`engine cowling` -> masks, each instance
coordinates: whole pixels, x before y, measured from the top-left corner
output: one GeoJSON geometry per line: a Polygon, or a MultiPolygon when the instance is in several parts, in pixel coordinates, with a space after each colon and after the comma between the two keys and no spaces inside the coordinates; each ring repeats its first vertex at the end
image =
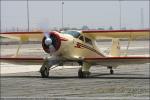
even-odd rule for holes
{"type": "MultiPolygon", "coordinates": [[[[49,32],[49,37],[52,41],[52,42],[51,46],[52,44],[55,49],[55,52],[60,48],[61,44],[61,39],[58,33],[56,32],[49,32]]],[[[45,43],[46,37],[44,36],[42,40],[42,45],[43,49],[46,53],[50,53],[49,45],[48,47],[45,43]]]]}

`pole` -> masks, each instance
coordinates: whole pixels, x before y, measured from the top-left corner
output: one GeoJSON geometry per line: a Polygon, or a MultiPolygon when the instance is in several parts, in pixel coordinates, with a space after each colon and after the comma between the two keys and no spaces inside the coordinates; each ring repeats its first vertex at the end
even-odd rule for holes
{"type": "Polygon", "coordinates": [[[119,12],[120,16],[120,23],[119,27],[120,25],[120,31],[122,27],[122,14],[121,13],[122,9],[121,4],[121,0],[119,0],[119,4],[120,14],[119,12]]]}
{"type": "MultiPolygon", "coordinates": [[[[0,34],[2,32],[2,26],[1,23],[2,22],[1,19],[2,19],[2,16],[0,16],[0,34]]],[[[0,5],[1,5],[1,0],[0,0],[0,5]]],[[[0,6],[0,9],[2,9],[2,7],[0,6]]],[[[0,10],[1,11],[1,10],[0,10]]],[[[7,24],[6,24],[7,25],[7,24]]],[[[6,28],[7,28],[7,27],[6,28]]],[[[1,39],[0,39],[1,40],[1,39]]],[[[1,41],[0,42],[1,42],[1,41]]]]}
{"type": "Polygon", "coordinates": [[[143,12],[143,8],[141,8],[141,29],[145,28],[144,27],[144,19],[143,12]]]}
{"type": "Polygon", "coordinates": [[[29,1],[27,0],[27,21],[28,27],[27,25],[28,29],[28,33],[30,30],[30,25],[29,12],[29,1]]]}
{"type": "Polygon", "coordinates": [[[64,25],[63,18],[63,7],[64,3],[63,0],[62,1],[62,31],[64,27],[63,23],[64,25]]]}

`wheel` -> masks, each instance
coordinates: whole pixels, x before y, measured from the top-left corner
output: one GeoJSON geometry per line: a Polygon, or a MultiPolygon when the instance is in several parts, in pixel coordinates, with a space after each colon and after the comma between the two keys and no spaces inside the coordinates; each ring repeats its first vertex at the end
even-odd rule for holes
{"type": "Polygon", "coordinates": [[[82,70],[82,68],[79,68],[78,72],[78,76],[79,78],[83,78],[84,76],[82,70]]]}
{"type": "Polygon", "coordinates": [[[47,68],[43,68],[45,69],[40,71],[41,73],[42,78],[48,78],[49,76],[49,70],[47,68]]]}
{"type": "Polygon", "coordinates": [[[49,70],[50,68],[48,64],[48,60],[45,60],[41,68],[40,69],[41,77],[44,78],[48,78],[49,76],[49,70]]]}
{"type": "Polygon", "coordinates": [[[111,68],[110,73],[110,74],[114,74],[114,72],[111,68]]]}
{"type": "Polygon", "coordinates": [[[78,73],[78,77],[81,78],[88,78],[90,74],[90,72],[83,72],[81,67],[80,69],[79,67],[78,73]]]}

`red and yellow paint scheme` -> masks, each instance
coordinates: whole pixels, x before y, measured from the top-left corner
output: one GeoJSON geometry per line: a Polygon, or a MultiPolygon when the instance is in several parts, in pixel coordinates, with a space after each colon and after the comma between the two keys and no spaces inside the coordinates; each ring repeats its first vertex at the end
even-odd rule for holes
{"type": "Polygon", "coordinates": [[[56,31],[48,32],[47,31],[46,36],[44,32],[11,32],[1,33],[0,36],[19,40],[20,42],[31,41],[29,40],[41,41],[43,49],[46,53],[50,54],[50,57],[44,59],[39,57],[29,57],[31,58],[25,57],[20,57],[18,54],[20,46],[19,46],[15,56],[11,57],[1,57],[0,59],[2,60],[6,60],[13,61],[13,60],[17,61],[22,60],[31,61],[39,61],[39,60],[43,61],[43,64],[40,70],[41,74],[42,77],[45,78],[49,76],[49,71],[51,67],[50,66],[63,64],[65,62],[75,62],[79,63],[82,67],[79,69],[78,73],[78,77],[80,78],[84,78],[89,77],[89,70],[92,65],[101,65],[105,66],[110,69],[110,73],[113,74],[113,68],[114,68],[120,65],[133,64],[138,64],[149,63],[150,59],[150,57],[138,56],[139,57],[124,56],[120,56],[120,48],[119,39],[127,39],[131,40],[136,39],[149,39],[150,37],[150,30],[108,30],[110,31],[104,30],[89,30],[85,31],[67,30],[69,31],[64,31],[58,32],[56,31]],[[112,39],[112,45],[109,56],[104,54],[100,51],[99,50],[96,44],[96,40],[100,40],[101,39],[112,39]]]}

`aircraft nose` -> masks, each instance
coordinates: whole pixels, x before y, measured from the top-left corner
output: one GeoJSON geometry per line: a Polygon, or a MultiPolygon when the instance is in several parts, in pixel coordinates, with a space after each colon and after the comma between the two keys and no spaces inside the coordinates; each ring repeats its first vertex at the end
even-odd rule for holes
{"type": "Polygon", "coordinates": [[[43,50],[47,53],[51,53],[55,52],[60,48],[61,44],[61,39],[58,33],[58,32],[53,31],[51,32],[46,32],[45,31],[44,36],[42,40],[42,44],[43,50]]]}

